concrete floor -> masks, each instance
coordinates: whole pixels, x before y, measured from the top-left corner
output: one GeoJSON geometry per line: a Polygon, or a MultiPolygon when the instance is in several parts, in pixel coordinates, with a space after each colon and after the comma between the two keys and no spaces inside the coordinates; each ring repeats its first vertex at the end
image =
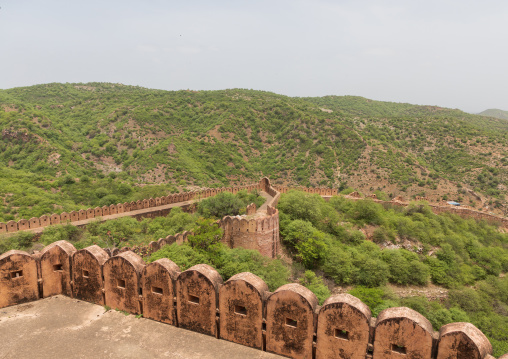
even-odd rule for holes
{"type": "Polygon", "coordinates": [[[56,296],[33,302],[0,309],[0,358],[30,358],[150,358],[201,359],[221,358],[264,359],[274,359],[282,357],[221,340],[150,320],[129,315],[113,310],[105,311],[104,307],[61,296],[56,296]]]}

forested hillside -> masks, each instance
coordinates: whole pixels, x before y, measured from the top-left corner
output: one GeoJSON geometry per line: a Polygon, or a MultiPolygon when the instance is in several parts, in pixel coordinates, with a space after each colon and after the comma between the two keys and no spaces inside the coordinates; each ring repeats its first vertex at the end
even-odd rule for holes
{"type": "Polygon", "coordinates": [[[508,173],[508,121],[467,114],[458,110],[374,101],[358,97],[293,98],[266,92],[238,89],[215,91],[166,91],[106,83],[48,84],[0,91],[0,122],[2,130],[0,141],[0,195],[4,202],[0,216],[1,221],[98,205],[106,205],[168,192],[206,186],[211,187],[257,181],[262,176],[268,176],[276,184],[335,187],[341,190],[352,187],[365,193],[382,192],[388,197],[399,195],[409,198],[423,195],[433,201],[454,200],[500,214],[505,214],[508,173]]]}
{"type": "Polygon", "coordinates": [[[508,351],[508,234],[485,222],[462,218],[449,213],[434,215],[429,206],[421,202],[414,202],[408,207],[382,205],[371,200],[354,200],[335,195],[327,203],[321,196],[292,190],[282,195],[278,204],[281,240],[285,254],[274,259],[262,256],[258,251],[240,248],[230,249],[221,241],[223,231],[216,221],[224,216],[245,213],[247,205],[252,202],[263,203],[264,198],[244,191],[233,194],[226,192],[199,202],[196,213],[186,213],[176,206],[166,217],[145,218],[141,221],[128,217],[103,222],[97,220],[79,228],[68,223],[47,227],[34,243],[34,233],[21,231],[9,236],[0,237],[0,253],[11,249],[26,250],[41,250],[44,246],[59,240],[69,240],[78,250],[94,244],[111,249],[127,247],[144,256],[147,263],[167,257],[184,270],[202,262],[214,266],[225,281],[237,273],[252,272],[264,280],[271,291],[287,283],[298,282],[313,291],[321,304],[332,294],[348,292],[359,298],[369,306],[375,316],[388,307],[407,306],[419,312],[429,319],[435,331],[450,322],[471,322],[487,335],[492,344],[497,357],[508,351]],[[150,255],[149,242],[189,230],[188,243],[166,245],[150,255]]]}

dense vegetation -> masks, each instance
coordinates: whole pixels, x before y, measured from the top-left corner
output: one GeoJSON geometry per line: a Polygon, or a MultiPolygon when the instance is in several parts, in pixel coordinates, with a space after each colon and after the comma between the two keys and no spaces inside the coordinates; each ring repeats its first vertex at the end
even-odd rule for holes
{"type": "Polygon", "coordinates": [[[269,176],[275,183],[310,186],[354,187],[365,192],[382,190],[390,195],[426,195],[434,200],[446,198],[502,212],[505,202],[508,159],[508,122],[448,109],[373,101],[358,97],[291,98],[266,92],[239,89],[216,91],[182,91],[172,92],[106,83],[48,84],[0,91],[0,196],[4,204],[0,211],[0,221],[97,206],[151,195],[191,189],[195,186],[223,186],[257,181],[261,176],[269,176]]]}
{"type": "Polygon", "coordinates": [[[243,190],[235,194],[227,192],[222,192],[215,196],[200,201],[198,205],[198,213],[204,217],[211,218],[222,219],[224,216],[229,215],[233,216],[245,214],[246,212],[246,207],[252,203],[258,208],[265,202],[265,198],[259,195],[257,191],[250,192],[243,190]]]}
{"type": "MultiPolygon", "coordinates": [[[[206,263],[216,268],[224,280],[240,272],[249,271],[264,279],[272,291],[285,283],[298,282],[312,290],[322,304],[335,287],[352,287],[350,293],[362,299],[376,315],[383,309],[394,306],[408,306],[425,315],[431,322],[436,330],[446,323],[457,321],[469,321],[479,327],[490,339],[497,355],[508,351],[508,277],[501,276],[508,269],[508,235],[485,223],[467,220],[451,215],[433,215],[424,204],[414,203],[406,208],[386,208],[369,200],[354,201],[336,196],[326,203],[320,196],[296,191],[281,196],[279,206],[282,241],[294,259],[292,265],[279,259],[271,260],[252,250],[228,248],[220,242],[222,231],[213,218],[204,218],[199,213],[189,214],[176,207],[168,216],[140,221],[127,217],[102,223],[95,221],[83,229],[68,225],[51,226],[45,229],[38,243],[32,243],[33,233],[20,232],[0,240],[0,253],[12,249],[36,249],[58,240],[69,240],[78,249],[94,244],[109,248],[128,246],[141,253],[146,253],[146,245],[151,241],[186,230],[193,232],[188,243],[168,245],[144,259],[149,262],[162,258],[171,258],[183,271],[198,263],[206,263]],[[426,297],[400,297],[390,288],[411,285],[423,288],[431,282],[449,290],[445,299],[429,301],[426,297]]],[[[255,194],[248,196],[242,192],[236,195],[222,194],[207,204],[205,208],[230,208],[242,198],[256,199],[255,194]]]]}
{"type": "Polygon", "coordinates": [[[413,308],[428,317],[435,329],[446,323],[457,321],[469,321],[481,328],[495,346],[498,354],[508,351],[508,278],[504,276],[508,269],[508,233],[502,233],[495,227],[484,222],[463,219],[454,215],[434,215],[424,203],[413,203],[407,208],[398,207],[386,208],[370,200],[353,201],[337,195],[326,202],[318,195],[295,191],[282,195],[279,203],[281,234],[283,243],[287,245],[296,260],[309,270],[316,270],[340,286],[355,285],[351,293],[365,301],[376,315],[387,307],[402,305],[413,308]],[[448,298],[442,303],[417,297],[401,299],[383,287],[387,284],[426,286],[429,282],[450,289],[448,298]],[[366,231],[370,240],[366,240],[366,231]]]}
{"type": "Polygon", "coordinates": [[[468,220],[452,215],[434,215],[425,204],[415,203],[406,208],[398,207],[386,208],[370,200],[353,201],[336,195],[327,203],[318,195],[295,191],[282,195],[279,205],[281,233],[284,243],[292,249],[295,257],[308,269],[320,269],[339,285],[357,284],[369,287],[381,286],[389,282],[402,285],[425,285],[429,282],[451,288],[463,285],[471,285],[490,276],[497,276],[508,270],[508,234],[499,232],[496,227],[472,219],[468,220]],[[357,229],[371,226],[371,241],[365,241],[365,234],[357,229]],[[400,249],[381,249],[379,245],[400,245],[400,249]]]}
{"type": "MultiPolygon", "coordinates": [[[[218,187],[253,182],[266,175],[276,184],[335,187],[346,193],[356,189],[386,199],[396,196],[426,196],[433,200],[453,200],[505,214],[508,176],[508,120],[467,114],[458,110],[373,101],[359,97],[291,98],[266,92],[239,89],[218,91],[163,91],[106,83],[50,84],[0,91],[0,222],[159,196],[200,187],[218,187]]],[[[337,196],[326,202],[318,196],[294,191],[282,196],[279,204],[282,241],[293,258],[293,264],[265,258],[254,251],[227,248],[218,242],[223,233],[212,220],[227,214],[241,214],[250,202],[263,203],[257,194],[221,195],[201,203],[195,215],[174,209],[169,216],[140,221],[130,218],[92,223],[83,230],[70,225],[53,226],[44,230],[39,243],[32,243],[32,235],[22,232],[0,239],[0,253],[10,249],[36,249],[62,238],[70,241],[79,249],[95,243],[103,247],[132,247],[141,250],[151,241],[187,230],[194,232],[187,244],[166,246],[146,260],[168,257],[184,269],[201,262],[214,266],[225,280],[238,272],[251,271],[264,279],[272,290],[285,283],[297,281],[311,289],[323,303],[335,286],[351,288],[350,292],[363,300],[375,314],[390,306],[407,305],[428,317],[435,329],[451,321],[470,321],[488,335],[498,355],[508,351],[508,263],[508,235],[487,224],[450,215],[434,215],[424,203],[413,203],[407,208],[385,207],[368,200],[352,201],[337,196]],[[421,297],[400,298],[390,288],[405,286],[425,286],[431,283],[449,293],[440,302],[421,297]]]]}

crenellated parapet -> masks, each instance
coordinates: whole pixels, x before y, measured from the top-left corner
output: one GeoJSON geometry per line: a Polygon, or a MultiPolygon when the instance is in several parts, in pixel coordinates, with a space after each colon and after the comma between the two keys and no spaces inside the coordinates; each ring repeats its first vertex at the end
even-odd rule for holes
{"type": "Polygon", "coordinates": [[[338,190],[333,188],[323,188],[301,187],[294,187],[278,186],[274,186],[274,187],[278,192],[282,193],[286,193],[290,191],[291,190],[297,190],[308,193],[313,193],[318,194],[323,197],[328,196],[338,195],[338,190]]]}
{"type": "MultiPolygon", "coordinates": [[[[171,207],[177,205],[184,208],[194,202],[225,192],[229,192],[235,194],[242,190],[252,191],[257,190],[265,191],[272,197],[267,205],[276,207],[281,193],[286,193],[293,189],[305,192],[318,194],[328,200],[331,196],[338,195],[338,190],[330,188],[320,188],[272,186],[269,179],[265,177],[255,184],[231,187],[209,188],[189,192],[177,193],[155,198],[151,198],[99,207],[85,209],[57,214],[46,215],[4,223],[0,222],[0,234],[7,233],[13,233],[18,231],[37,230],[52,225],[69,223],[78,226],[83,226],[90,221],[98,218],[102,220],[115,219],[117,215],[130,216],[138,218],[164,216],[168,214],[171,207]]],[[[439,204],[428,204],[435,214],[446,213],[452,213],[467,218],[501,223],[503,227],[508,228],[508,219],[482,212],[467,206],[451,206],[446,203],[439,204]]],[[[381,204],[407,206],[409,203],[399,196],[390,201],[379,200],[375,195],[366,196],[381,204]]],[[[356,200],[365,198],[357,192],[353,192],[343,197],[356,200]]],[[[423,197],[417,197],[417,200],[427,200],[423,197]]]]}
{"type": "MultiPolygon", "coordinates": [[[[427,319],[411,309],[402,307],[385,309],[374,319],[369,309],[361,300],[348,294],[340,294],[329,297],[320,307],[316,297],[310,290],[296,283],[286,284],[271,293],[263,279],[249,272],[236,274],[224,283],[218,272],[207,264],[199,264],[183,271],[169,259],[163,259],[147,264],[135,253],[128,251],[112,256],[96,245],[77,251],[69,242],[60,241],[47,246],[37,256],[14,250],[0,255],[0,308],[24,303],[59,294],[143,316],[167,324],[292,358],[409,359],[492,359],[492,347],[488,339],[480,330],[470,323],[453,323],[445,325],[436,333],[427,319]]],[[[507,353],[498,359],[508,358],[507,353]]]]}
{"type": "Polygon", "coordinates": [[[279,227],[279,215],[277,209],[273,209],[273,213],[255,218],[251,218],[239,216],[226,216],[220,222],[220,226],[224,232],[222,242],[231,248],[235,248],[239,247],[247,249],[253,249],[258,251],[262,254],[271,258],[275,258],[279,252],[280,248],[279,227]]]}
{"type": "Polygon", "coordinates": [[[50,215],[44,215],[40,217],[33,217],[29,219],[21,219],[17,221],[10,221],[6,223],[0,222],[0,234],[29,230],[38,230],[51,225],[64,224],[69,223],[78,226],[86,225],[89,221],[100,218],[101,220],[116,219],[118,214],[139,218],[146,217],[154,217],[167,215],[172,207],[176,204],[182,207],[188,206],[190,203],[214,196],[223,192],[237,193],[242,190],[252,191],[255,190],[261,190],[261,183],[231,187],[213,188],[208,188],[196,191],[184,192],[172,194],[165,196],[115,204],[105,206],[60,213],[54,213],[50,215]]]}
{"type": "Polygon", "coordinates": [[[253,215],[249,214],[241,216],[226,216],[218,223],[224,232],[222,242],[231,248],[236,248],[238,247],[257,250],[262,254],[271,258],[275,258],[280,250],[279,221],[279,215],[278,211],[275,207],[280,197],[280,193],[271,186],[268,178],[262,178],[259,184],[262,190],[269,194],[270,198],[266,204],[266,209],[260,209],[253,215]]]}
{"type": "Polygon", "coordinates": [[[255,214],[257,210],[256,205],[255,203],[250,203],[252,204],[247,205],[246,210],[246,214],[247,216],[255,214]]]}

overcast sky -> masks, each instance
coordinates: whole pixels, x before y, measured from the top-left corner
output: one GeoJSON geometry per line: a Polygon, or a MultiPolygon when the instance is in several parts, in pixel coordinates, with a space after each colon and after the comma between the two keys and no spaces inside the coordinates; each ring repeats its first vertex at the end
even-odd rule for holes
{"type": "Polygon", "coordinates": [[[450,107],[476,113],[488,108],[508,109],[508,0],[423,0],[339,0],[289,0],[253,1],[245,0],[113,1],[0,0],[0,89],[52,82],[113,82],[169,90],[189,89],[198,90],[236,88],[264,90],[292,96],[356,95],[378,100],[450,107]]]}

